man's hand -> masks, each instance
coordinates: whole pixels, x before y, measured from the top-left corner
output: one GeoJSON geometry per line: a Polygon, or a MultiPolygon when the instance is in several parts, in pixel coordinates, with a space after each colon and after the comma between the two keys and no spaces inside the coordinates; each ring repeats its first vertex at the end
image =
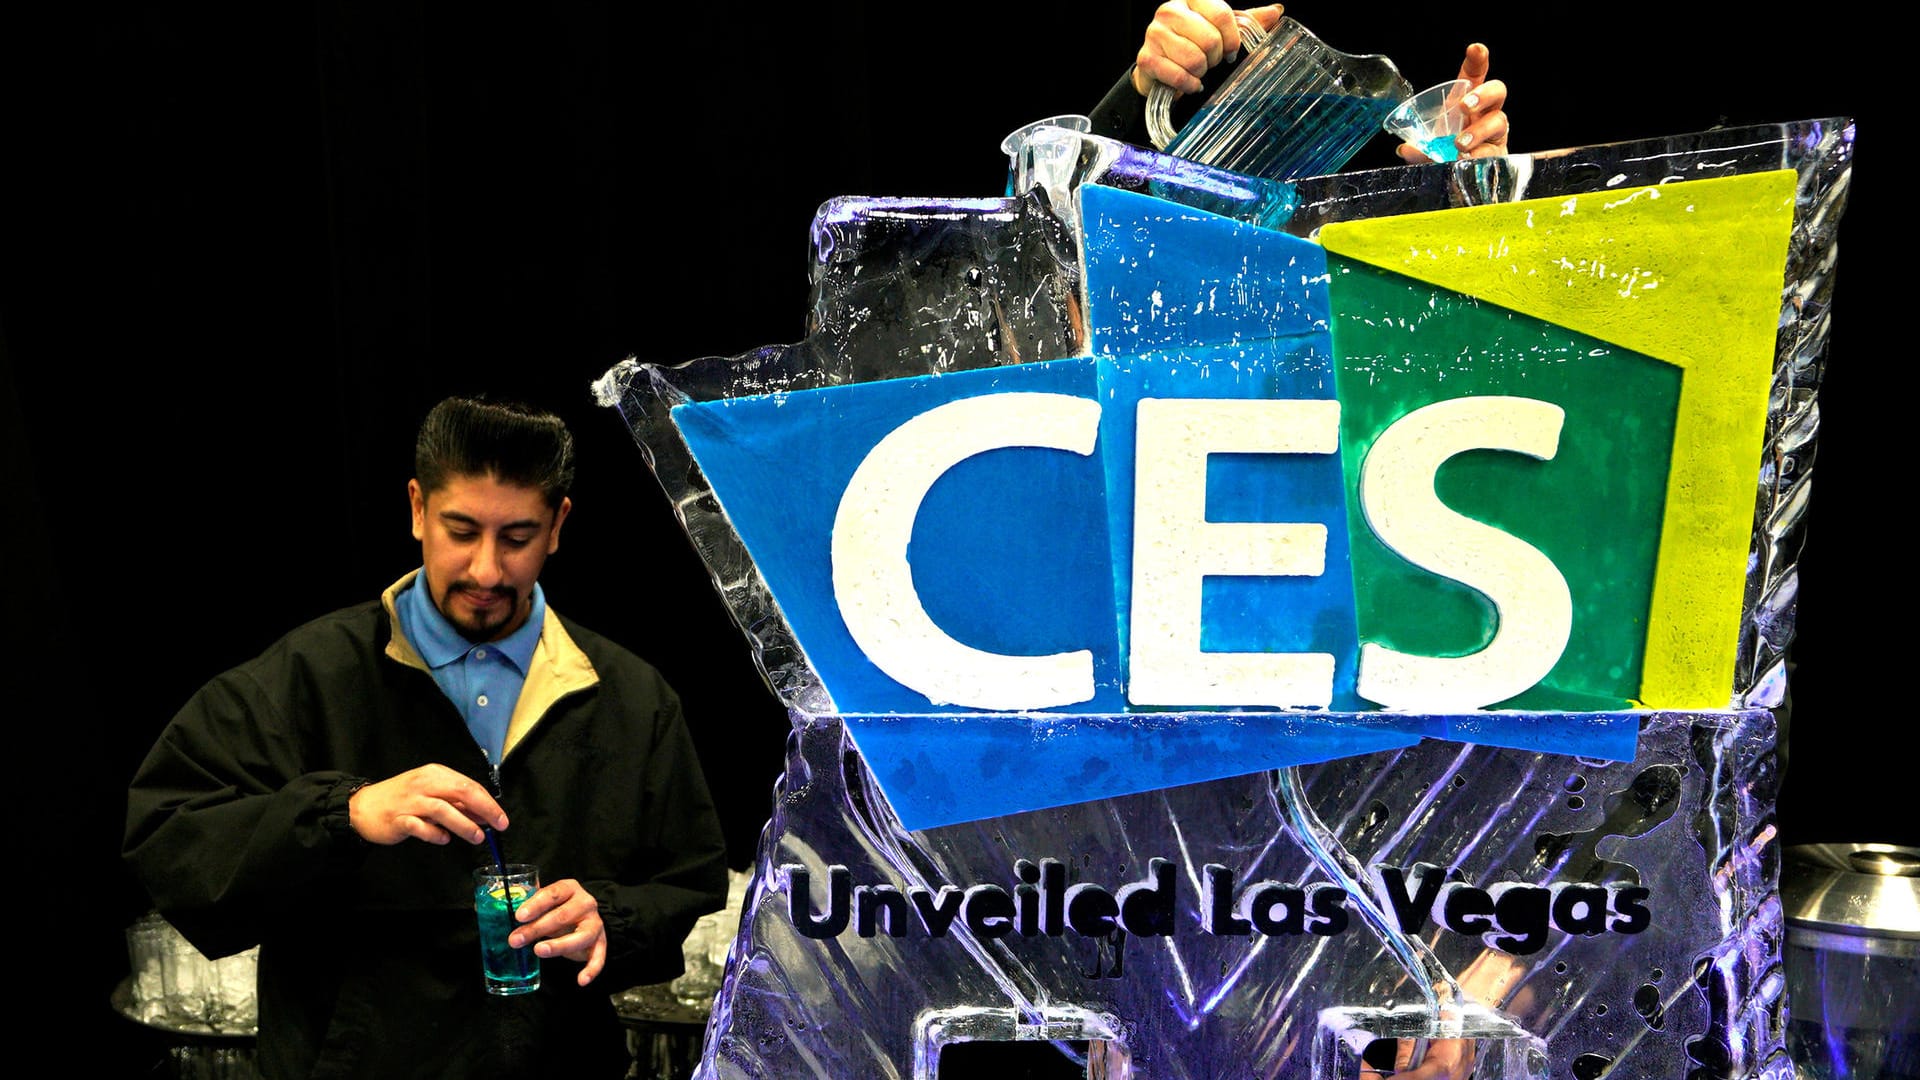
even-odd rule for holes
{"type": "MultiPolygon", "coordinates": [[[[1202,77],[1215,66],[1237,55],[1242,45],[1233,9],[1221,0],[1169,0],[1157,9],[1136,59],[1132,80],[1135,90],[1145,97],[1155,81],[1165,83],[1181,94],[1203,90],[1202,77]]],[[[1278,4],[1249,9],[1245,13],[1270,32],[1279,22],[1285,6],[1278,4]]]]}
{"type": "Polygon", "coordinates": [[[508,825],[507,815],[481,784],[443,765],[429,764],[356,790],[348,801],[349,820],[355,832],[368,842],[390,846],[410,837],[435,844],[445,844],[456,837],[475,845],[485,841],[484,825],[503,831],[508,825]]]}
{"type": "MultiPolygon", "coordinates": [[[[1468,113],[1467,121],[1455,142],[1461,157],[1478,157],[1499,156],[1507,153],[1509,126],[1504,108],[1507,92],[1503,81],[1487,79],[1491,57],[1485,45],[1476,43],[1468,46],[1458,77],[1470,82],[1470,89],[1462,101],[1468,113]]],[[[1413,164],[1425,163],[1431,160],[1415,144],[1403,143],[1396,151],[1404,161],[1413,164]]]]}
{"type": "Polygon", "coordinates": [[[509,944],[516,949],[534,941],[535,954],[543,958],[564,957],[585,964],[576,980],[580,986],[587,986],[603,969],[607,952],[605,930],[595,898],[576,880],[568,878],[548,885],[517,907],[516,916],[522,925],[509,936],[509,944]]]}

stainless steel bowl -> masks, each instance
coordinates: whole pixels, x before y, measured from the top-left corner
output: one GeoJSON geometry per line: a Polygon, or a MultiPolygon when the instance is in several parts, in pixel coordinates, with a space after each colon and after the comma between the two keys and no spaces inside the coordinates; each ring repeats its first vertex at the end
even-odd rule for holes
{"type": "Polygon", "coordinates": [[[1784,959],[1788,981],[1788,1048],[1803,1078],[1860,1080],[1920,1076],[1920,848],[1881,844],[1822,844],[1788,847],[1783,854],[1781,889],[1786,925],[1784,959]]]}

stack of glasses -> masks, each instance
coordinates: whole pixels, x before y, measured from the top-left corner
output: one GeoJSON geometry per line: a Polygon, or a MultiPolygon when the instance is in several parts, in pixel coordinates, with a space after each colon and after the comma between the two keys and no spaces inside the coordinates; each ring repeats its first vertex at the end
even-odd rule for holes
{"type": "Polygon", "coordinates": [[[149,912],[126,929],[131,969],[131,1009],[134,1018],[147,1024],[181,1032],[234,1035],[253,1035],[257,1025],[255,986],[257,948],[215,961],[207,959],[158,913],[149,912]]]}

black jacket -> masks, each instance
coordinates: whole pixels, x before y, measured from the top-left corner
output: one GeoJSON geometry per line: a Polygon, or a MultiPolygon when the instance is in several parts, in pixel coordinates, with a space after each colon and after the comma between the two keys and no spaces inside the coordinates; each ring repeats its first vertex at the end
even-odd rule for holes
{"type": "Polygon", "coordinates": [[[520,704],[534,722],[504,756],[499,780],[511,826],[499,836],[508,860],[537,863],[544,882],[575,877],[601,902],[610,956],[601,978],[582,990],[573,961],[546,959],[538,993],[502,998],[483,993],[470,870],[491,860],[486,847],[406,841],[389,848],[363,843],[347,824],[346,800],[354,785],[438,762],[485,783],[488,765],[460,716],[394,626],[389,607],[378,601],[334,613],[297,629],[256,659],[212,680],[175,717],[139,770],[131,788],[125,856],[163,914],[211,958],[259,945],[260,1061],[266,1076],[457,1077],[620,1075],[629,1055],[607,995],[629,986],[671,979],[682,971],[681,944],[698,916],[722,907],[727,882],[723,840],[675,695],[655,670],[622,648],[550,612],[520,704]]]}

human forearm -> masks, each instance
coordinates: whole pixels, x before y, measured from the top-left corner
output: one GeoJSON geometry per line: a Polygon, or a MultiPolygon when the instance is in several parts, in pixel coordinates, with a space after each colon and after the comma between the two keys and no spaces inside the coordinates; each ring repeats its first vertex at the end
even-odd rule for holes
{"type": "Polygon", "coordinates": [[[602,980],[610,991],[672,979],[683,972],[683,944],[700,916],[720,909],[725,905],[727,880],[724,861],[717,858],[699,880],[672,884],[657,882],[627,887],[611,882],[584,882],[599,901],[608,945],[606,970],[602,980]]]}
{"type": "Polygon", "coordinates": [[[699,917],[724,907],[728,882],[725,843],[691,740],[682,724],[675,721],[655,749],[649,814],[650,852],[644,860],[650,869],[642,882],[608,883],[610,892],[596,892],[608,930],[610,976],[618,987],[671,979],[682,972],[682,945],[699,917]]]}
{"type": "Polygon", "coordinates": [[[301,771],[288,742],[251,717],[243,686],[214,683],[170,723],[130,785],[123,856],[152,899],[203,951],[220,955],[253,945],[265,916],[314,880],[356,866],[363,846],[348,826],[347,801],[360,780],[341,770],[301,771]]]}
{"type": "Polygon", "coordinates": [[[155,904],[202,951],[213,957],[239,951],[259,942],[274,912],[285,910],[296,895],[327,876],[348,874],[360,859],[361,842],[346,829],[346,801],[357,780],[332,772],[302,775],[273,793],[226,797],[204,795],[180,804],[151,790],[136,790],[131,800],[124,858],[155,904]]]}

